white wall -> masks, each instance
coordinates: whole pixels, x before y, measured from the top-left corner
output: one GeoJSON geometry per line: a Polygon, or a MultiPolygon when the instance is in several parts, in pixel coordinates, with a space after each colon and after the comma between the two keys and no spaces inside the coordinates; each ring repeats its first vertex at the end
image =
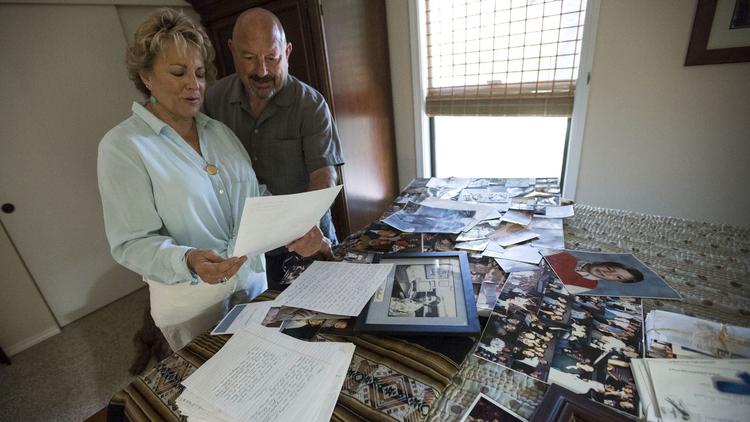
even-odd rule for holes
{"type": "Polygon", "coordinates": [[[393,106],[396,143],[398,179],[400,188],[405,187],[413,178],[417,177],[414,117],[414,104],[412,90],[410,35],[409,2],[413,0],[386,0],[387,26],[393,106]]]}
{"type": "Polygon", "coordinates": [[[18,207],[16,213],[0,215],[6,229],[0,233],[0,291],[0,346],[12,355],[60,331],[57,324],[64,325],[143,285],[137,276],[116,265],[109,255],[104,234],[96,180],[96,145],[105,132],[130,114],[130,102],[141,97],[127,78],[124,63],[124,49],[138,23],[159,5],[180,6],[191,12],[183,0],[86,0],[74,2],[60,0],[20,1],[0,1],[0,52],[3,61],[0,82],[5,97],[0,110],[0,168],[0,203],[13,202],[18,207]],[[46,304],[58,315],[56,322],[46,304]]]}
{"type": "MultiPolygon", "coordinates": [[[[750,220],[743,216],[750,202],[750,63],[683,67],[696,3],[683,0],[602,0],[600,8],[580,165],[575,198],[578,203],[750,227],[750,220]]],[[[387,0],[389,39],[400,181],[402,185],[415,174],[413,118],[411,113],[400,111],[411,103],[411,84],[402,71],[410,61],[400,49],[409,43],[409,31],[406,26],[407,1],[387,0]]]]}
{"type": "Polygon", "coordinates": [[[588,108],[576,197],[577,202],[607,207],[750,227],[750,220],[745,216],[750,202],[750,63],[725,64],[684,67],[683,63],[692,26],[695,3],[682,0],[650,0],[608,1],[601,2],[588,108]]]}

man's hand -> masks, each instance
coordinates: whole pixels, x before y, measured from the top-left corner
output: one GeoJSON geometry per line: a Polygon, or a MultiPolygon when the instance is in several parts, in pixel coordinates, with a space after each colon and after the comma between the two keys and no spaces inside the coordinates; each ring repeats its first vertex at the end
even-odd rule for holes
{"type": "Polygon", "coordinates": [[[308,191],[318,190],[336,186],[338,177],[336,170],[334,166],[325,166],[309,173],[309,184],[308,191]]]}
{"type": "Polygon", "coordinates": [[[325,258],[331,258],[332,256],[331,241],[324,237],[318,226],[315,226],[300,238],[287,245],[288,252],[295,252],[303,257],[307,257],[320,252],[325,258]]]}
{"type": "Polygon", "coordinates": [[[214,251],[210,249],[193,249],[188,252],[187,259],[187,265],[190,271],[195,272],[205,283],[214,284],[226,281],[237,273],[242,265],[247,261],[247,256],[224,259],[214,251]]]}

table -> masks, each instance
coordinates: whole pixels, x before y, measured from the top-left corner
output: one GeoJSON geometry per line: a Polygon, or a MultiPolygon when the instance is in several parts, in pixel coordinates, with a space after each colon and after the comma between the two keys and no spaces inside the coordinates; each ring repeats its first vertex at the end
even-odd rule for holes
{"type": "MultiPolygon", "coordinates": [[[[336,421],[426,421],[452,421],[458,419],[480,391],[528,419],[541,401],[546,389],[545,384],[470,355],[474,339],[465,337],[432,339],[382,337],[363,335],[355,338],[327,339],[353,341],[357,348],[332,419],[336,421]]],[[[683,301],[644,300],[644,312],[659,309],[750,327],[750,229],[696,222],[675,218],[653,216],[576,204],[574,217],[565,220],[566,248],[583,250],[632,253],[658,273],[684,297],[683,301]]],[[[184,420],[174,407],[174,399],[183,391],[179,383],[221,348],[229,337],[204,334],[139,378],[113,397],[109,407],[109,420],[184,420]]],[[[342,243],[341,249],[349,247],[360,237],[355,233],[342,243]]],[[[268,291],[255,300],[272,300],[278,292],[268,291]]]]}

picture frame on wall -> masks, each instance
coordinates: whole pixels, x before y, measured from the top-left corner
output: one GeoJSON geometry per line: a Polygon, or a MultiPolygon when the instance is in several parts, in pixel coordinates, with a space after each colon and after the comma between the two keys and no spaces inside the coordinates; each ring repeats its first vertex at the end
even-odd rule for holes
{"type": "Polygon", "coordinates": [[[750,0],[698,0],[692,30],[685,62],[685,66],[746,62],[750,61],[750,0]]]}
{"type": "Polygon", "coordinates": [[[394,263],[394,276],[388,278],[373,296],[357,319],[355,332],[375,332],[385,334],[409,334],[414,335],[429,334],[472,335],[480,333],[480,327],[472,288],[471,277],[467,254],[462,251],[454,252],[399,253],[376,256],[374,262],[394,263]]]}

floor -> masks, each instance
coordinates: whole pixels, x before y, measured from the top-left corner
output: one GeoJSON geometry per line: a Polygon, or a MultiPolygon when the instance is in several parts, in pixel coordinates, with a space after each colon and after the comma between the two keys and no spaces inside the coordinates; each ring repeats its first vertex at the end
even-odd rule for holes
{"type": "Polygon", "coordinates": [[[99,310],[64,327],[61,333],[11,357],[12,365],[0,365],[0,421],[83,421],[103,409],[113,394],[129,383],[132,377],[127,371],[136,356],[132,338],[141,325],[144,311],[148,301],[148,288],[143,288],[99,310]]]}

